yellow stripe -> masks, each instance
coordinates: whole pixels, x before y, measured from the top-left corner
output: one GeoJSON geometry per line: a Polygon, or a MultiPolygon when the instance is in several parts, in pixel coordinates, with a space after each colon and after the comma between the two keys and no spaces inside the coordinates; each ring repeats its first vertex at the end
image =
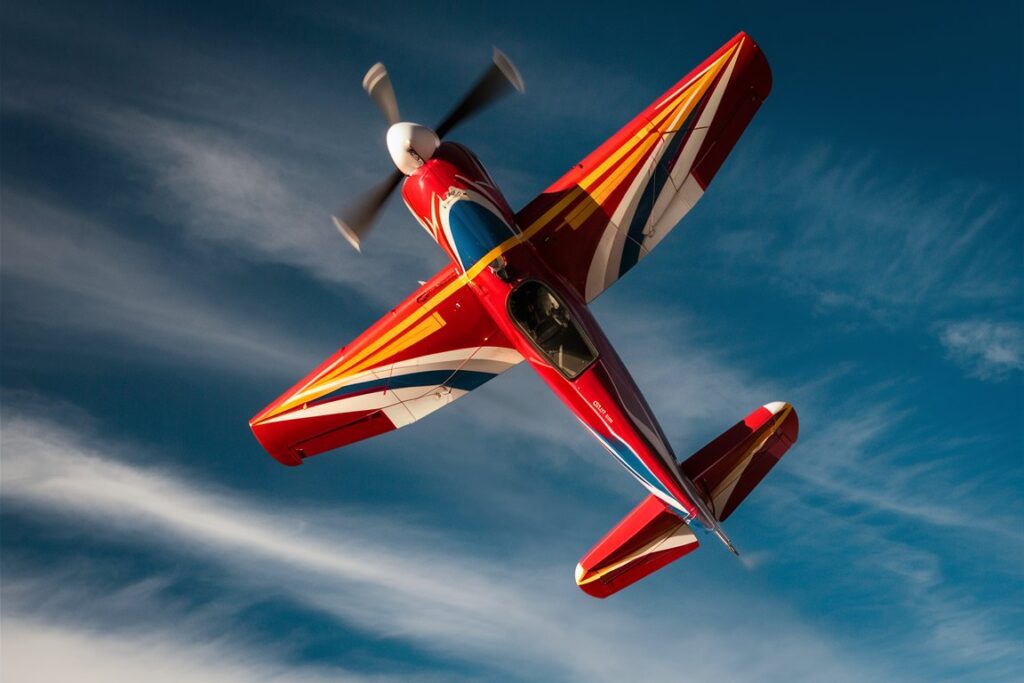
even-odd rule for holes
{"type": "MultiPolygon", "coordinates": [[[[659,137],[650,135],[651,130],[664,121],[685,96],[693,91],[693,85],[702,84],[716,75],[724,61],[732,54],[731,50],[706,71],[704,76],[682,90],[656,117],[633,136],[634,145],[624,144],[611,155],[583,181],[521,233],[511,237],[490,251],[465,273],[460,275],[420,308],[388,330],[362,350],[339,365],[326,370],[266,417],[272,417],[306,401],[313,400],[327,391],[317,392],[327,384],[336,387],[339,377],[360,373],[378,362],[420,341],[441,328],[445,324],[439,313],[424,321],[423,317],[472,280],[494,259],[530,238],[586,193],[580,188],[591,185],[612,165],[633,149],[628,161],[635,165],[638,155],[642,156],[659,137]],[[417,322],[423,320],[404,337],[395,339],[417,322]]],[[[600,203],[586,196],[575,213],[569,216],[577,226],[590,216],[600,203]]],[[[598,191],[604,199],[610,193],[610,183],[605,181],[598,191]]],[[[623,171],[617,171],[612,178],[619,179],[623,171]]]]}
{"type": "Polygon", "coordinates": [[[673,132],[671,128],[691,112],[699,100],[699,95],[706,91],[710,84],[720,71],[727,54],[706,71],[704,75],[690,86],[685,88],[648,124],[634,135],[633,140],[640,141],[632,147],[628,156],[611,175],[605,178],[597,188],[592,191],[588,183],[592,183],[610,167],[610,163],[622,158],[629,145],[624,145],[583,182],[595,203],[586,212],[571,216],[567,221],[576,229],[596,210],[596,205],[602,205],[621,183],[647,156],[650,151],[662,138],[663,134],[660,128],[671,119],[665,132],[673,132]]]}
{"type": "Polygon", "coordinates": [[[679,103],[684,98],[695,90],[700,90],[706,87],[707,82],[713,79],[736,48],[733,48],[708,68],[702,76],[682,88],[676,96],[667,102],[657,116],[650,121],[634,135],[629,142],[623,144],[580,183],[581,186],[588,187],[598,180],[611,166],[619,161],[633,146],[629,143],[638,144],[649,134],[649,129],[656,129],[679,103]]]}
{"type": "MultiPolygon", "coordinates": [[[[715,499],[744,473],[751,458],[772,436],[776,434],[781,425],[793,410],[793,406],[787,403],[785,409],[773,417],[773,424],[738,460],[734,468],[718,484],[711,493],[711,502],[714,506],[715,499]]],[[[719,511],[715,510],[716,516],[719,511]]]]}
{"type": "Polygon", "coordinates": [[[587,188],[591,187],[608,169],[639,144],[649,135],[649,131],[653,128],[652,124],[648,121],[644,126],[635,133],[629,141],[623,144],[610,155],[580,182],[580,186],[587,188]]]}
{"type": "Polygon", "coordinates": [[[523,233],[523,238],[528,239],[534,235],[539,229],[548,223],[574,201],[584,194],[581,186],[576,186],[558,202],[546,212],[532,223],[523,233]]]}
{"type": "Polygon", "coordinates": [[[678,101],[690,89],[689,87],[674,99],[671,106],[667,107],[652,120],[648,120],[646,124],[637,131],[628,142],[624,143],[604,161],[579,184],[585,188],[590,188],[607,170],[624,156],[629,153],[649,138],[651,132],[656,132],[657,126],[661,123],[678,101]]]}
{"type": "Polygon", "coordinates": [[[442,328],[446,323],[439,313],[435,312],[416,326],[401,338],[351,369],[351,374],[357,374],[373,366],[390,355],[394,355],[415,344],[442,328]]]}
{"type": "MultiPolygon", "coordinates": [[[[354,376],[369,368],[382,359],[396,354],[420,341],[443,327],[446,323],[440,313],[435,313],[429,317],[425,319],[408,333],[352,369],[350,376],[354,376]]],[[[325,377],[309,385],[295,394],[275,410],[269,417],[280,414],[292,408],[317,398],[344,385],[344,378],[330,377],[325,377]]]]}
{"type": "Polygon", "coordinates": [[[599,568],[591,569],[582,581],[578,581],[578,585],[582,585],[590,583],[627,565],[646,555],[656,552],[658,547],[670,538],[676,535],[676,531],[685,524],[681,519],[679,526],[673,527],[668,530],[654,540],[625,557],[617,561],[599,568]]]}
{"type": "Polygon", "coordinates": [[[631,155],[590,194],[597,204],[602,204],[619,186],[624,178],[629,175],[642,159],[646,158],[651,149],[660,141],[660,137],[655,130],[644,143],[637,147],[631,155]]]}

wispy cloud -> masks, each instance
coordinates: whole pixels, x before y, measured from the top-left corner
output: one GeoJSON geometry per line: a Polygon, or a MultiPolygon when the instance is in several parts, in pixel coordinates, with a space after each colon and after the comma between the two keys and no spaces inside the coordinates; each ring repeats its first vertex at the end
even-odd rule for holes
{"type": "MultiPolygon", "coordinates": [[[[241,634],[233,620],[239,617],[237,611],[221,607],[188,610],[169,595],[169,583],[157,577],[111,587],[84,567],[77,566],[70,570],[44,570],[21,574],[7,569],[3,590],[1,677],[9,681],[47,680],[110,681],[146,680],[160,683],[186,680],[204,682],[294,681],[360,683],[368,681],[409,680],[409,675],[398,679],[380,675],[358,674],[336,667],[297,664],[289,659],[287,637],[276,643],[255,642],[241,634]]],[[[437,678],[410,677],[418,682],[437,678]]]]}
{"type": "Polygon", "coordinates": [[[4,432],[3,492],[9,504],[104,529],[131,540],[187,552],[228,569],[239,581],[252,582],[330,615],[353,628],[400,638],[427,649],[510,675],[530,678],[613,679],[625,676],[704,679],[722,675],[734,680],[755,680],[783,676],[791,680],[818,680],[824,671],[833,680],[857,680],[871,673],[777,605],[759,604],[740,592],[724,591],[712,601],[691,595],[685,602],[686,623],[701,623],[688,644],[703,655],[684,664],[661,655],[677,644],[679,621],[673,614],[644,603],[596,603],[576,594],[567,577],[571,572],[516,555],[500,565],[484,561],[425,530],[353,511],[346,524],[343,510],[282,512],[280,506],[261,505],[166,472],[132,467],[99,455],[86,436],[46,420],[30,417],[6,418],[4,432]],[[720,616],[738,613],[763,610],[773,614],[773,637],[769,643],[756,625],[720,616]],[[328,529],[316,522],[326,515],[333,522],[328,529]]]}
{"type": "MultiPolygon", "coordinates": [[[[55,22],[45,13],[27,12],[14,21],[43,44],[52,41],[117,65],[98,76],[86,70],[72,78],[38,49],[18,50],[9,70],[14,87],[4,88],[3,112],[97,145],[103,158],[125,162],[130,174],[118,178],[120,192],[134,208],[185,234],[196,248],[215,249],[221,256],[292,267],[324,283],[355,288],[362,296],[390,305],[439,268],[444,258],[419,228],[405,216],[401,201],[394,201],[383,214],[365,258],[352,251],[330,222],[331,212],[379,180],[391,167],[383,140],[385,127],[369,99],[360,96],[356,107],[349,99],[361,94],[357,66],[349,77],[350,89],[327,89],[309,81],[308,62],[281,60],[279,53],[269,65],[265,55],[251,45],[225,50],[214,40],[184,51],[171,30],[152,32],[143,51],[105,24],[90,25],[91,32],[73,28],[64,17],[55,22]],[[380,278],[381,260],[407,277],[380,278]],[[250,66],[264,64],[257,74],[250,66]]],[[[82,21],[96,20],[88,12],[82,21]]]]}
{"type": "MultiPolygon", "coordinates": [[[[797,386],[791,369],[773,378],[729,344],[715,348],[692,333],[694,321],[610,302],[602,316],[682,456],[764,400],[792,399],[804,423],[803,441],[731,522],[755,568],[731,584],[706,548],[690,566],[604,604],[588,602],[570,584],[571,567],[525,550],[559,520],[627,507],[641,492],[591,441],[524,367],[414,430],[411,440],[441,443],[520,437],[527,447],[486,459],[474,472],[489,486],[467,486],[459,447],[402,467],[448,478],[462,505],[486,504],[488,514],[529,516],[530,539],[510,542],[501,561],[455,540],[457,533],[359,508],[318,508],[244,497],[180,470],[138,468],[110,453],[147,447],[78,429],[66,410],[59,423],[36,412],[4,416],[3,512],[37,516],[146,552],[182,554],[219,569],[227,580],[294,603],[347,627],[397,641],[512,678],[843,680],[927,678],[929,660],[950,661],[988,678],[1013,678],[1015,637],[1006,615],[1014,602],[974,594],[979,584],[1012,585],[1022,553],[1016,471],[989,471],[978,455],[992,442],[965,443],[910,410],[903,391],[856,392],[834,379],[797,386]],[[786,577],[819,577],[776,603],[755,585],[789,580],[771,572],[784,564],[786,577]],[[870,622],[857,637],[829,631],[843,621],[825,615],[843,610],[870,622]],[[793,606],[802,599],[815,603],[802,617],[793,606]],[[601,496],[576,496],[581,482],[601,496]]],[[[78,30],[65,18],[52,38],[131,69],[133,80],[111,84],[51,81],[31,69],[15,72],[18,88],[5,88],[4,109],[88,139],[130,166],[133,207],[186,236],[186,256],[204,254],[286,266],[332,288],[353,288],[383,310],[410,291],[441,257],[395,202],[360,259],[333,232],[327,217],[337,203],[374,181],[375,169],[387,170],[377,114],[358,91],[359,66],[338,65],[359,103],[320,94],[324,80],[275,61],[151,43],[138,51],[113,29],[78,30]]],[[[999,379],[1020,370],[1020,328],[1001,311],[1020,289],[1017,201],[975,184],[936,179],[880,156],[825,147],[789,154],[745,138],[717,184],[748,201],[728,204],[729,235],[717,234],[718,252],[743,263],[743,276],[772,282],[828,312],[844,312],[936,333],[950,356],[980,378],[999,379]]],[[[93,335],[205,367],[298,376],[323,354],[273,320],[247,315],[219,296],[217,273],[174,262],[128,224],[84,217],[68,205],[9,192],[4,195],[4,317],[35,329],[93,335]]],[[[230,640],[201,645],[147,622],[134,634],[115,628],[133,600],[168,608],[162,591],[81,584],[82,576],[34,572],[4,574],[4,673],[39,664],[10,651],[66,650],[78,676],[147,678],[146,671],[169,671],[174,679],[318,678],[323,672],[286,668],[264,644],[230,640]],[[38,599],[64,585],[73,588],[47,611],[38,599]],[[39,575],[20,600],[12,590],[31,573],[39,575]],[[88,605],[77,620],[67,618],[73,603],[88,605]],[[88,593],[116,607],[105,614],[88,593]]],[[[556,70],[548,53],[503,44],[528,73],[531,94],[558,117],[546,131],[530,130],[525,155],[581,123],[579,80],[634,112],[629,75],[589,72],[560,53],[556,70]]],[[[603,109],[595,144],[618,123],[603,109]]],[[[229,630],[236,613],[216,623],[229,630]]]]}
{"type": "Polygon", "coordinates": [[[1023,512],[1015,494],[1022,470],[992,471],[978,454],[1000,446],[990,441],[967,442],[935,430],[933,424],[920,431],[914,413],[866,393],[834,407],[830,418],[809,410],[802,421],[815,427],[805,431],[791,462],[749,506],[763,510],[766,520],[789,515],[807,522],[790,540],[789,556],[772,560],[785,563],[798,557],[815,571],[836,573],[832,589],[840,593],[862,595],[865,602],[849,608],[851,613],[868,614],[874,631],[900,633],[915,644],[912,648],[902,639],[884,646],[895,656],[923,662],[932,656],[987,680],[1011,679],[1019,661],[1019,635],[1015,629],[1013,600],[980,598],[974,584],[1016,586],[1024,553],[1024,534],[1019,523],[1023,512]],[[977,577],[977,581],[963,582],[963,576],[977,577]]]}
{"type": "Polygon", "coordinates": [[[1024,370],[1024,327],[1017,323],[988,320],[968,320],[956,322],[949,322],[939,327],[939,338],[949,357],[967,369],[972,377],[989,380],[1003,380],[1018,371],[1024,370]]]}
{"type": "Polygon", "coordinates": [[[416,278],[424,278],[436,271],[442,255],[429,248],[428,238],[411,223],[391,232],[386,225],[400,214],[400,203],[394,203],[383,217],[378,234],[386,235],[369,247],[376,259],[363,258],[351,250],[329,222],[338,203],[378,180],[373,176],[331,155],[334,164],[301,148],[290,148],[271,136],[257,136],[241,127],[185,116],[150,113],[129,106],[115,105],[87,96],[51,95],[45,90],[28,94],[8,105],[15,109],[89,135],[111,147],[140,171],[135,191],[142,197],[141,208],[181,231],[197,246],[214,246],[223,253],[262,263],[275,263],[293,267],[329,284],[342,284],[359,290],[362,296],[392,302],[415,288],[416,278]],[[396,271],[409,273],[408,278],[379,278],[380,258],[393,265],[396,271]]]}
{"type": "Polygon", "coordinates": [[[1006,544],[1017,553],[1024,551],[1024,531],[1016,524],[1021,508],[997,482],[1008,473],[993,473],[981,467],[964,472],[957,460],[964,450],[979,450],[988,447],[983,443],[958,443],[944,433],[920,433],[913,428],[915,415],[892,402],[872,401],[869,392],[833,408],[838,415],[816,422],[817,428],[806,434],[801,442],[803,466],[787,471],[792,475],[812,483],[821,490],[880,514],[897,516],[900,520],[950,530],[981,530],[998,537],[997,544],[1006,544]],[[991,495],[978,495],[987,490],[991,495]]]}
{"type": "MultiPolygon", "coordinates": [[[[47,333],[78,332],[109,341],[113,339],[139,350],[157,352],[159,358],[171,357],[193,364],[251,372],[254,368],[291,377],[309,369],[317,355],[302,341],[232,309],[212,281],[170,259],[157,248],[134,239],[122,237],[101,224],[52,206],[42,200],[4,191],[3,274],[5,283],[4,322],[37,328],[47,333]]],[[[9,343],[15,329],[8,327],[5,334],[9,343]]]]}
{"type": "Polygon", "coordinates": [[[748,201],[730,203],[725,214],[752,228],[738,232],[732,223],[717,241],[721,251],[743,261],[745,273],[754,262],[759,276],[779,283],[792,294],[812,298],[823,308],[854,310],[885,322],[930,319],[959,305],[991,305],[1008,300],[1020,289],[1019,260],[1015,247],[1022,230],[1016,201],[978,183],[933,177],[877,153],[845,151],[826,145],[785,152],[757,138],[746,140],[727,170],[727,183],[748,201]]]}

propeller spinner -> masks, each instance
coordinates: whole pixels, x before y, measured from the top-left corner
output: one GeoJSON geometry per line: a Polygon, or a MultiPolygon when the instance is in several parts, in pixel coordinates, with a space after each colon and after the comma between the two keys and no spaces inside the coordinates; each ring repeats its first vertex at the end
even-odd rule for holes
{"type": "Polygon", "coordinates": [[[418,124],[401,121],[396,97],[386,69],[380,62],[372,66],[363,79],[363,86],[390,124],[386,137],[388,149],[397,169],[379,184],[358,198],[355,203],[337,212],[332,218],[337,228],[355,249],[360,250],[361,241],[369,232],[378,213],[405,175],[409,175],[431,158],[447,133],[497,100],[513,91],[524,92],[525,87],[516,66],[496,47],[491,65],[463,98],[434,130],[418,124]]]}

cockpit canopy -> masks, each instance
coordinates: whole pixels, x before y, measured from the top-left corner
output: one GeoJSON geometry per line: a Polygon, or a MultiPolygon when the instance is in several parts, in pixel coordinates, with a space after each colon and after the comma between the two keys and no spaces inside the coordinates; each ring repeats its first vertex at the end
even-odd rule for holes
{"type": "Polygon", "coordinates": [[[508,300],[508,312],[516,324],[559,371],[569,379],[573,379],[582,373],[597,357],[597,352],[571,315],[569,308],[549,288],[539,281],[529,280],[521,284],[510,293],[508,300]]]}

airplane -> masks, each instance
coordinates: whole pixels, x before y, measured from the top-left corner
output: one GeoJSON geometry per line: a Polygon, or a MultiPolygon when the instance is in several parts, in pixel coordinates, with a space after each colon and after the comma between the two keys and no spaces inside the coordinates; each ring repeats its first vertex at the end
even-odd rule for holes
{"type": "Polygon", "coordinates": [[[260,444],[279,462],[294,467],[312,456],[413,424],[525,360],[586,428],[646,490],[648,495],[578,562],[574,578],[583,592],[603,599],[699,547],[696,531],[711,533],[738,555],[721,525],[798,438],[798,419],[791,404],[776,401],[761,406],[684,461],[678,461],[643,395],[587,305],[655,249],[700,198],[771,89],[771,69],[757,44],[742,31],[649,105],[620,130],[519,211],[514,212],[476,155],[463,145],[443,139],[452,128],[505,95],[525,88],[519,71],[497,48],[491,66],[436,129],[401,120],[389,74],[381,63],[372,66],[362,84],[390,123],[385,142],[397,169],[352,208],[334,215],[335,226],[358,251],[381,207],[400,182],[402,198],[417,221],[447,254],[451,262],[388,313],[252,418],[250,426],[260,444]]]}

